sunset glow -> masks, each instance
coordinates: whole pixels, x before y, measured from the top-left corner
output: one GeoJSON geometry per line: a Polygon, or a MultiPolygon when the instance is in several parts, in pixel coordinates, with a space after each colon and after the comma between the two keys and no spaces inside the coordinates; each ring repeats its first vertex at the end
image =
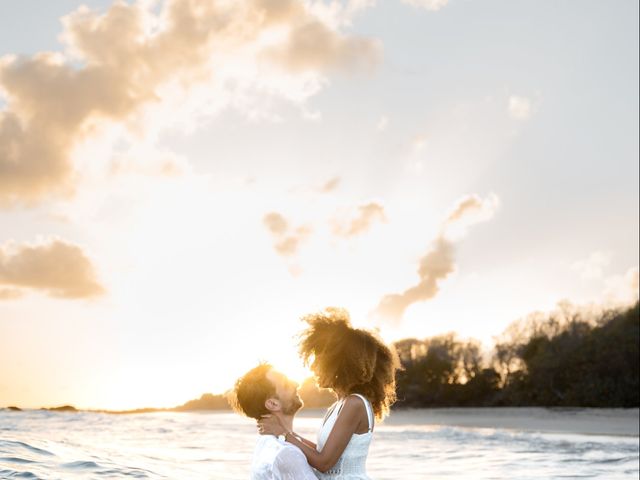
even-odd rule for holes
{"type": "Polygon", "coordinates": [[[578,305],[626,305],[638,299],[638,3],[629,1],[511,2],[431,1],[193,1],[23,0],[0,5],[0,404],[31,408],[69,404],[84,408],[175,407],[206,392],[222,393],[259,360],[266,360],[298,382],[310,375],[296,354],[302,315],[335,305],[349,309],[354,326],[378,329],[386,341],[452,332],[479,339],[486,347],[512,322],[536,310],[553,310],[561,300],[578,305]]]}

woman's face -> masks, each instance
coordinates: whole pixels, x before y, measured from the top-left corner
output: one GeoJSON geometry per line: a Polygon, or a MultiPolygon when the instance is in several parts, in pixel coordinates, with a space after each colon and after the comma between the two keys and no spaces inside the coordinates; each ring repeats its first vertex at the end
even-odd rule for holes
{"type": "Polygon", "coordinates": [[[321,357],[316,356],[313,362],[310,367],[315,376],[316,382],[318,387],[323,388],[330,388],[331,384],[329,380],[322,370],[320,366],[321,364],[322,366],[321,357]]]}

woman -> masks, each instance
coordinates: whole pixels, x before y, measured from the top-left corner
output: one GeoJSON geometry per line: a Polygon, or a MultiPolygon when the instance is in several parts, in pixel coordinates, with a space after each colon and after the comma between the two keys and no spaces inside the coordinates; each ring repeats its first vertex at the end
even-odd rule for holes
{"type": "Polygon", "coordinates": [[[395,373],[400,365],[394,350],[385,345],[374,333],[351,327],[348,313],[341,309],[331,308],[324,312],[303,317],[310,326],[301,334],[300,353],[306,365],[310,365],[319,387],[332,389],[338,399],[328,411],[318,435],[317,445],[286,429],[272,415],[267,415],[258,423],[262,434],[283,435],[286,441],[299,447],[305,455],[309,464],[317,470],[319,479],[365,480],[369,478],[366,473],[365,465],[374,425],[374,419],[382,420],[395,400],[395,373]]]}

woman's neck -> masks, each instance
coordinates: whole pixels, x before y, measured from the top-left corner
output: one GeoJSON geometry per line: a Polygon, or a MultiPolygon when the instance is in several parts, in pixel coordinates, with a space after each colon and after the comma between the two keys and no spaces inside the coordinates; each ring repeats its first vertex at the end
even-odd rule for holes
{"type": "Polygon", "coordinates": [[[334,392],[339,400],[343,400],[350,395],[351,395],[352,392],[348,392],[336,391],[334,389],[334,392]]]}

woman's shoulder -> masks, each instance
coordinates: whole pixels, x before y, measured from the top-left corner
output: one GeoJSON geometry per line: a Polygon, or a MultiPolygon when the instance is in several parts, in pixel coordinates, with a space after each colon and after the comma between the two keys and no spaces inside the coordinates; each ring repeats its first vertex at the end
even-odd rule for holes
{"type": "Polygon", "coordinates": [[[368,401],[365,397],[359,394],[351,394],[344,398],[341,410],[343,411],[358,412],[365,410],[369,410],[366,404],[368,401]]]}
{"type": "Polygon", "coordinates": [[[352,393],[345,398],[345,403],[348,402],[358,404],[363,406],[364,408],[368,404],[370,404],[370,402],[364,395],[357,393],[352,393]]]}

